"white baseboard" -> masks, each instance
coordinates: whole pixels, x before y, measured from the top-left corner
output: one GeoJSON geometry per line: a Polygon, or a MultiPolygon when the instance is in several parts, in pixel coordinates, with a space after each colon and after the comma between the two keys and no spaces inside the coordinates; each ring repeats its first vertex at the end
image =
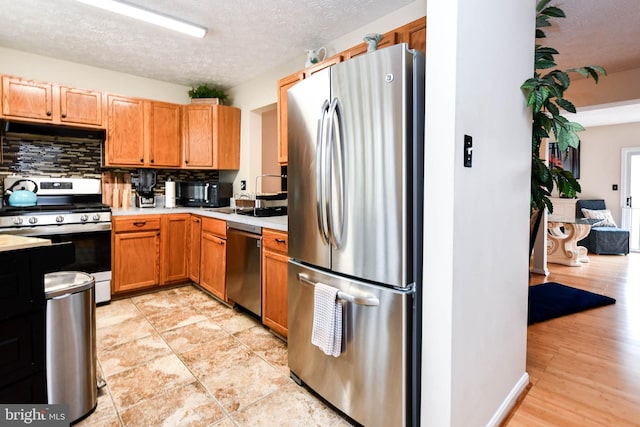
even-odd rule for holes
{"type": "Polygon", "coordinates": [[[487,427],[497,427],[507,416],[517,402],[520,396],[529,383],[529,375],[525,372],[519,380],[514,386],[511,391],[487,424],[487,427]]]}

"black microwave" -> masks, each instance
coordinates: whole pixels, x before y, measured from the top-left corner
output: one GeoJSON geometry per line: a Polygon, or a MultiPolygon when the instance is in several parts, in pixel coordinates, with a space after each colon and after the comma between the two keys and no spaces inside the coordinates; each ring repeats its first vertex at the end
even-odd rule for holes
{"type": "Polygon", "coordinates": [[[232,195],[232,184],[228,183],[204,181],[176,181],[176,201],[178,205],[193,207],[222,207],[229,206],[232,195]]]}

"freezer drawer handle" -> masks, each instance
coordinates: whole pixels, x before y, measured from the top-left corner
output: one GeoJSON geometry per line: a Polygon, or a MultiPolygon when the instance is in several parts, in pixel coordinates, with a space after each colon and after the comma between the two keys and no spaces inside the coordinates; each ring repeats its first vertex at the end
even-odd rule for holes
{"type": "MultiPolygon", "coordinates": [[[[352,303],[359,305],[370,306],[379,306],[379,300],[374,296],[359,296],[357,297],[338,290],[337,299],[352,303]]],[[[316,283],[310,280],[306,274],[302,273],[298,273],[298,279],[300,282],[308,284],[315,287],[316,283]]]]}

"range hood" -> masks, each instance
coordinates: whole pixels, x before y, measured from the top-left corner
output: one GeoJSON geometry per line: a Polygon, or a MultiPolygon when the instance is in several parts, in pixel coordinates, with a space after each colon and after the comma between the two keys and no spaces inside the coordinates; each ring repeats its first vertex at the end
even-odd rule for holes
{"type": "Polygon", "coordinates": [[[0,132],[2,136],[34,140],[61,141],[92,141],[101,142],[105,140],[106,133],[104,129],[80,128],[57,125],[34,123],[28,123],[5,120],[0,120],[0,132]]]}

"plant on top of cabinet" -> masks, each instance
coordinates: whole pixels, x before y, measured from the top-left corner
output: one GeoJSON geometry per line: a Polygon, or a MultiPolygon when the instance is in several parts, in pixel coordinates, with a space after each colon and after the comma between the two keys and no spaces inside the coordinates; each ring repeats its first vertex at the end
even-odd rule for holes
{"type": "Polygon", "coordinates": [[[217,86],[211,86],[204,84],[202,84],[196,87],[192,87],[188,92],[189,97],[193,100],[196,99],[218,99],[220,104],[224,105],[228,97],[224,89],[217,86]]]}

